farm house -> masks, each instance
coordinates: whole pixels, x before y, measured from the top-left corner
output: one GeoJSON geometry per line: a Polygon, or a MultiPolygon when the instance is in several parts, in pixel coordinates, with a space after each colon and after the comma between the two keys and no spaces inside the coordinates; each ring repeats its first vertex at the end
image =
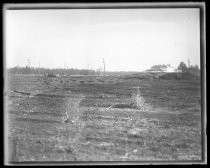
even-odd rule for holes
{"type": "Polygon", "coordinates": [[[170,65],[171,64],[166,65],[162,64],[164,65],[155,65],[150,68],[151,69],[145,70],[148,72],[178,72],[178,70],[170,65]]]}

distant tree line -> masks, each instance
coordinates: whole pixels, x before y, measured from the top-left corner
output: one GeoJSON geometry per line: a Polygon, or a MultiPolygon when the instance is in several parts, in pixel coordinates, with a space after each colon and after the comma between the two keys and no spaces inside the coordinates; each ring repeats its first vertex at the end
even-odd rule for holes
{"type": "Polygon", "coordinates": [[[192,65],[189,67],[187,67],[185,63],[183,61],[181,62],[180,63],[177,69],[180,70],[182,71],[180,72],[189,72],[196,73],[200,73],[200,69],[199,69],[198,65],[196,65],[192,66],[192,65]]]}
{"type": "Polygon", "coordinates": [[[84,69],[72,69],[74,68],[69,69],[55,68],[57,69],[42,68],[26,67],[28,66],[24,67],[18,67],[18,66],[16,67],[7,69],[7,72],[10,74],[31,74],[40,75],[51,74],[68,75],[97,75],[98,73],[97,71],[84,69]]]}
{"type": "MultiPolygon", "coordinates": [[[[73,68],[67,69],[57,68],[53,69],[45,68],[37,68],[31,67],[25,66],[27,67],[21,67],[17,66],[17,67],[6,69],[7,73],[12,74],[25,74],[25,75],[29,74],[40,75],[44,75],[48,74],[53,76],[58,74],[61,75],[103,75],[103,72],[100,70],[99,69],[95,70],[79,69],[75,69],[73,68]]],[[[128,71],[106,71],[106,75],[126,75],[134,73],[138,73],[139,72],[133,71],[134,72],[128,71]]]]}

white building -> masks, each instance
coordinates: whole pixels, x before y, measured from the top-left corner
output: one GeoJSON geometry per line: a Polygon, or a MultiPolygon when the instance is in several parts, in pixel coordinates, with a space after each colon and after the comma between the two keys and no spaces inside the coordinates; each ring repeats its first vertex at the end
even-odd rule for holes
{"type": "Polygon", "coordinates": [[[173,67],[169,65],[166,66],[168,67],[166,67],[164,72],[176,72],[176,68],[173,67]]]}
{"type": "Polygon", "coordinates": [[[170,65],[170,64],[167,65],[157,65],[153,66],[148,70],[146,71],[149,72],[178,72],[180,71],[175,68],[171,66],[170,65]]]}

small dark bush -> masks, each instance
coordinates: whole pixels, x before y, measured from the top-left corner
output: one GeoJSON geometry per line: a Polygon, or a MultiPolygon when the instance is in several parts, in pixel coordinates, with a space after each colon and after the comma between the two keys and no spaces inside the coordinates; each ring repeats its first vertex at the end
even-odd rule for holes
{"type": "Polygon", "coordinates": [[[171,80],[177,80],[181,79],[178,73],[169,73],[165,74],[159,77],[160,79],[171,80]]]}
{"type": "Polygon", "coordinates": [[[200,79],[200,77],[199,73],[189,72],[184,72],[182,73],[181,74],[181,78],[185,80],[196,80],[200,79]]]}
{"type": "Polygon", "coordinates": [[[135,108],[135,105],[132,103],[128,104],[118,104],[112,105],[112,108],[135,108]]]}

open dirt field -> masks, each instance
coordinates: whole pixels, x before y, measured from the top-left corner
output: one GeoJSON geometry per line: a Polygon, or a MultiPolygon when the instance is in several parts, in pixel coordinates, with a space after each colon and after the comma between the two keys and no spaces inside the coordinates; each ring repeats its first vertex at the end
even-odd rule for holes
{"type": "Polygon", "coordinates": [[[8,76],[8,88],[5,93],[6,103],[6,112],[8,115],[8,122],[9,134],[8,132],[9,157],[10,161],[111,161],[149,161],[153,160],[160,161],[184,161],[201,160],[202,151],[201,140],[201,89],[199,80],[188,81],[180,80],[143,80],[135,78],[113,77],[114,76],[99,77],[89,76],[47,78],[42,76],[19,76],[8,76]],[[135,95],[138,85],[144,104],[140,107],[135,107],[135,95]]]}

